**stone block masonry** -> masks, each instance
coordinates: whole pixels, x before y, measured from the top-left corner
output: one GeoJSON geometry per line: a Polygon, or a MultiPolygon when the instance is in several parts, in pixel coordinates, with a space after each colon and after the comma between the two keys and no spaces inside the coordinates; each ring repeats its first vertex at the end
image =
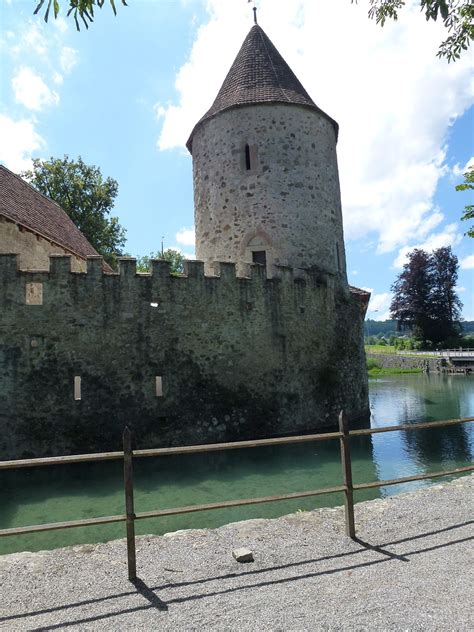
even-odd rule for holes
{"type": "Polygon", "coordinates": [[[440,363],[440,358],[427,358],[424,356],[408,355],[386,354],[372,353],[367,355],[367,359],[375,360],[381,368],[396,369],[420,369],[424,370],[428,367],[430,371],[435,371],[439,369],[440,363]]]}
{"type": "Polygon", "coordinates": [[[307,108],[282,104],[260,105],[227,110],[198,128],[193,137],[193,170],[197,256],[208,264],[218,260],[241,262],[252,262],[252,249],[264,249],[271,264],[297,267],[317,267],[332,274],[341,282],[347,284],[340,194],[336,150],[336,138],[333,126],[326,118],[307,108]],[[244,162],[246,144],[253,151],[255,164],[247,171],[244,162]],[[255,239],[259,245],[252,248],[255,239]]]}
{"type": "Polygon", "coordinates": [[[121,433],[126,423],[134,430],[137,448],[253,438],[310,431],[336,425],[338,411],[344,407],[352,419],[368,414],[367,380],[361,334],[367,299],[341,288],[332,275],[306,271],[297,279],[290,268],[276,268],[275,277],[267,280],[262,266],[252,266],[250,279],[236,277],[234,263],[221,263],[218,277],[205,276],[202,261],[187,261],[185,276],[171,277],[167,263],[154,260],[151,274],[137,274],[134,259],[121,259],[119,275],[103,274],[101,257],[88,258],[87,273],[71,272],[70,256],[51,256],[49,272],[19,271],[17,255],[0,255],[0,458],[4,459],[121,449],[121,433]]]}

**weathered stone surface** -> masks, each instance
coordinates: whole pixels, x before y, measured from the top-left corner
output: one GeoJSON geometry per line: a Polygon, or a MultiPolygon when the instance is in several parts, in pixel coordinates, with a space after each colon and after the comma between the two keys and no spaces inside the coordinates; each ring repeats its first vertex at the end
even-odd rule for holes
{"type": "Polygon", "coordinates": [[[302,106],[278,104],[266,105],[260,104],[230,109],[203,123],[195,132],[192,144],[197,257],[209,266],[215,261],[237,261],[239,271],[245,273],[244,263],[252,262],[252,250],[267,250],[267,262],[298,268],[315,266],[319,269],[334,274],[336,279],[347,284],[335,132],[333,125],[325,116],[302,106]],[[245,145],[252,149],[254,165],[248,170],[245,163],[245,145]]]}
{"type": "Polygon", "coordinates": [[[417,369],[426,369],[427,366],[430,371],[436,371],[440,365],[440,358],[428,358],[421,356],[417,357],[408,355],[386,354],[378,354],[367,354],[367,359],[375,360],[381,368],[417,369]]]}
{"type": "Polygon", "coordinates": [[[21,269],[26,270],[30,269],[37,270],[48,270],[49,266],[49,256],[55,254],[71,255],[71,265],[73,270],[79,272],[84,272],[86,269],[86,260],[72,254],[62,247],[22,227],[5,217],[0,215],[0,253],[19,253],[19,265],[21,269]]]}
{"type": "Polygon", "coordinates": [[[234,440],[311,431],[336,425],[339,410],[344,407],[351,419],[368,413],[367,380],[362,342],[363,307],[357,297],[333,283],[334,278],[306,272],[300,280],[285,272],[280,278],[265,279],[258,269],[250,279],[236,278],[230,263],[219,278],[204,276],[198,265],[190,277],[171,277],[157,264],[152,275],[136,275],[134,261],[122,261],[120,276],[102,274],[99,261],[91,260],[88,274],[68,272],[69,259],[56,257],[51,272],[19,272],[15,256],[0,255],[0,458],[13,458],[120,449],[122,428],[127,424],[133,429],[137,447],[147,447],[234,440]],[[26,305],[26,283],[43,283],[42,305],[26,305]],[[81,376],[81,400],[74,400],[74,377],[81,376]],[[162,376],[162,396],[156,396],[156,376],[162,376]]]}
{"type": "Polygon", "coordinates": [[[253,562],[254,560],[253,552],[250,549],[243,547],[237,548],[232,551],[232,555],[236,561],[242,563],[246,563],[253,562]]]}

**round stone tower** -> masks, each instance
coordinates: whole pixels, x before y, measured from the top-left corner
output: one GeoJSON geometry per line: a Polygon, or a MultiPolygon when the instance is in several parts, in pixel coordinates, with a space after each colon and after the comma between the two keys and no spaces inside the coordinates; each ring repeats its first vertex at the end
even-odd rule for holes
{"type": "Polygon", "coordinates": [[[266,264],[268,275],[272,274],[272,264],[303,268],[314,268],[333,275],[340,284],[347,286],[340,194],[336,149],[338,125],[316,105],[260,26],[256,24],[249,32],[210,110],[196,124],[186,145],[193,156],[196,242],[196,256],[208,265],[216,261],[234,261],[241,273],[251,262],[266,264]]]}

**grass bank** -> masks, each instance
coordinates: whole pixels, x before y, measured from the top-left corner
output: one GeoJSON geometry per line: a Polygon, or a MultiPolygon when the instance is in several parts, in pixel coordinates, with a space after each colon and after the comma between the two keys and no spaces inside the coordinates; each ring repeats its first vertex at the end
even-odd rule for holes
{"type": "Polygon", "coordinates": [[[365,350],[367,353],[394,354],[396,353],[396,349],[394,346],[388,345],[365,345],[365,350]]]}
{"type": "MultiPolygon", "coordinates": [[[[365,345],[365,349],[366,353],[376,354],[380,354],[397,355],[398,351],[394,346],[388,345],[365,345]]],[[[422,353],[424,354],[417,353],[416,351],[404,351],[401,355],[405,357],[429,358],[436,359],[440,356],[433,354],[422,353]]]]}
{"type": "Polygon", "coordinates": [[[386,368],[375,367],[368,369],[368,377],[377,377],[387,375],[410,374],[422,373],[422,369],[418,368],[407,369],[397,368],[386,368]]]}
{"type": "Polygon", "coordinates": [[[387,375],[411,374],[416,373],[421,373],[423,368],[412,368],[390,367],[385,368],[381,366],[378,361],[373,358],[368,358],[366,364],[369,377],[377,377],[387,375]]]}

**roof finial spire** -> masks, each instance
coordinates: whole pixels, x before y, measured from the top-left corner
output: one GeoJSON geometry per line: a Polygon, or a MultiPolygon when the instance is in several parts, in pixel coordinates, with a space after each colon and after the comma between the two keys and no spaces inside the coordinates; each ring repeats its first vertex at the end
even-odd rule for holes
{"type": "Polygon", "coordinates": [[[258,24],[257,19],[257,7],[255,6],[253,7],[254,19],[254,23],[257,24],[258,24]]]}

